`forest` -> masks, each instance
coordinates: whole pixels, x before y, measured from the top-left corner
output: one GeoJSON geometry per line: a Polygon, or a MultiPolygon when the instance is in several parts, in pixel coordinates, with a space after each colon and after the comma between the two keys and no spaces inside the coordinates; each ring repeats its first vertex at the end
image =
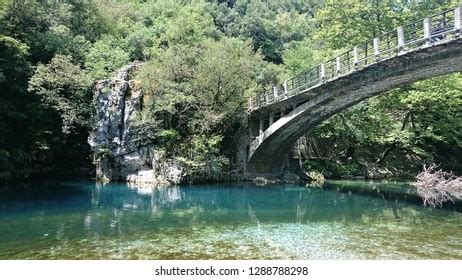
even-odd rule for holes
{"type": "MultiPolygon", "coordinates": [[[[86,140],[93,124],[93,87],[96,81],[110,77],[120,68],[134,61],[141,62],[136,77],[148,98],[139,122],[144,142],[154,143],[172,156],[180,158],[192,169],[200,172],[205,162],[212,163],[224,173],[233,169],[232,139],[246,113],[248,98],[279,82],[362,42],[407,22],[457,6],[458,0],[398,1],[360,0],[294,0],[264,1],[260,0],[196,1],[103,0],[29,1],[0,0],[0,180],[18,178],[60,178],[66,176],[92,176],[94,157],[86,140]]],[[[300,139],[296,144],[304,170],[320,172],[327,178],[371,177],[409,177],[419,172],[424,164],[437,163],[444,170],[462,174],[462,73],[457,73],[418,82],[374,97],[332,117],[300,139]]]]}

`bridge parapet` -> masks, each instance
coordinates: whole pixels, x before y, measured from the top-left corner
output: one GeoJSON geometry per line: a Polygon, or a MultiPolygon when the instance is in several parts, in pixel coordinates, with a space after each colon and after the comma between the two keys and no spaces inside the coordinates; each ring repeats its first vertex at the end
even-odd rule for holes
{"type": "Polygon", "coordinates": [[[319,86],[325,83],[358,70],[391,58],[402,55],[408,52],[427,47],[444,40],[448,40],[461,37],[462,30],[462,4],[454,9],[444,11],[421,20],[402,26],[398,27],[394,30],[367,41],[327,61],[312,68],[303,71],[299,74],[285,81],[281,84],[273,86],[263,93],[249,99],[249,108],[250,112],[257,111],[270,105],[283,101],[319,86]]]}

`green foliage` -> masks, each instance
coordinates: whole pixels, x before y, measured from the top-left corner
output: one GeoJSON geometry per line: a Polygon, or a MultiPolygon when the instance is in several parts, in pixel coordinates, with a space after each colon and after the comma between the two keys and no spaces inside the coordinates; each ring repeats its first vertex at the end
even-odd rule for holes
{"type": "Polygon", "coordinates": [[[224,136],[218,135],[194,135],[191,140],[191,144],[188,150],[188,156],[183,163],[187,165],[187,176],[190,181],[202,181],[219,180],[227,170],[229,166],[229,161],[227,157],[223,155],[223,153],[220,148],[224,136]]]}
{"type": "MultiPolygon", "coordinates": [[[[145,61],[137,76],[146,93],[143,103],[143,112],[134,129],[138,131],[140,143],[155,143],[189,164],[192,175],[227,169],[229,165],[236,132],[248,98],[266,87],[372,37],[394,28],[399,24],[458,5],[458,0],[406,1],[324,0],[244,1],[144,1],[110,0],[22,1],[0,0],[0,170],[34,173],[42,164],[65,166],[64,162],[75,162],[76,166],[88,161],[88,148],[85,142],[91,113],[91,86],[93,80],[108,78],[119,68],[133,60],[145,61]],[[70,156],[78,157],[79,161],[68,160],[70,156]],[[68,151],[68,147],[73,147],[74,154],[68,151]]],[[[404,162],[439,161],[456,170],[462,170],[461,159],[461,75],[455,74],[420,82],[395,90],[350,109],[326,121],[306,137],[307,163],[312,170],[322,170],[324,174],[355,175],[364,173],[365,166],[391,164],[398,169],[405,169],[412,165],[395,164],[404,162]]]]}
{"type": "Polygon", "coordinates": [[[88,46],[88,41],[93,41],[100,36],[105,29],[105,27],[99,17],[99,12],[91,1],[67,0],[69,1],[46,1],[42,3],[34,1],[7,1],[3,15],[0,13],[2,25],[0,27],[0,34],[4,34],[19,39],[25,43],[30,47],[31,59],[34,62],[47,62],[53,57],[56,52],[63,54],[71,54],[75,55],[77,59],[81,59],[88,46]]]}
{"type": "MultiPolygon", "coordinates": [[[[10,176],[12,168],[21,165],[23,166],[29,162],[25,156],[27,155],[22,146],[30,137],[29,133],[18,130],[24,122],[28,121],[28,109],[27,104],[30,100],[25,94],[27,86],[27,78],[32,72],[32,68],[28,60],[29,50],[27,45],[14,38],[8,36],[0,35],[0,156],[0,177],[5,177],[10,176]]],[[[29,153],[28,157],[32,156],[29,153]]]]}
{"type": "Polygon", "coordinates": [[[88,119],[90,112],[89,103],[90,105],[91,96],[88,89],[91,82],[86,72],[79,67],[81,66],[73,64],[70,56],[56,55],[47,65],[39,64],[29,82],[29,91],[30,91],[40,96],[44,106],[52,108],[58,112],[62,119],[62,126],[63,132],[68,132],[77,125],[86,127],[88,124],[88,119]],[[81,105],[87,104],[86,107],[81,105]]]}
{"type": "Polygon", "coordinates": [[[109,36],[105,36],[100,40],[96,41],[85,56],[85,67],[89,70],[90,74],[93,79],[101,79],[109,76],[116,70],[127,64],[129,61],[129,53],[123,49],[120,45],[120,41],[113,37],[109,36]]]}
{"type": "Polygon", "coordinates": [[[29,74],[31,69],[30,64],[27,60],[28,52],[29,49],[27,45],[11,37],[0,35],[0,84],[10,82],[17,81],[25,78],[29,74]]]}
{"type": "Polygon", "coordinates": [[[292,43],[290,47],[286,49],[283,53],[283,57],[284,63],[288,71],[293,75],[294,75],[301,71],[309,68],[315,65],[312,43],[310,39],[306,39],[302,41],[296,41],[292,43]]]}
{"type": "Polygon", "coordinates": [[[281,55],[286,43],[295,40],[301,40],[310,34],[311,29],[311,23],[306,19],[310,18],[314,10],[320,5],[320,1],[300,1],[293,0],[289,1],[237,1],[233,4],[226,3],[216,4],[211,11],[216,23],[223,32],[229,36],[252,39],[254,50],[260,49],[265,59],[272,62],[281,63],[282,59],[281,55]]]}
{"type": "Polygon", "coordinates": [[[169,149],[169,150],[174,149],[175,145],[181,140],[178,131],[172,128],[168,129],[164,129],[159,131],[155,136],[155,140],[161,145],[169,149]]]}
{"type": "Polygon", "coordinates": [[[196,64],[196,60],[198,52],[196,48],[179,45],[177,45],[161,51],[155,59],[144,64],[141,68],[138,77],[142,82],[142,86],[147,95],[145,104],[148,109],[147,113],[149,116],[144,118],[153,118],[161,120],[165,123],[167,128],[175,128],[179,125],[186,125],[190,113],[189,109],[195,104],[195,96],[191,94],[191,85],[189,81],[192,77],[193,71],[192,67],[196,64]]]}
{"type": "Polygon", "coordinates": [[[304,68],[308,68],[331,58],[344,51],[360,44],[383,33],[394,30],[399,25],[423,18],[424,16],[455,7],[458,1],[378,1],[352,0],[340,1],[326,0],[321,8],[315,11],[313,17],[308,20],[314,26],[312,36],[307,36],[301,41],[292,41],[283,52],[284,62],[290,73],[294,74],[304,68]]]}
{"type": "Polygon", "coordinates": [[[247,103],[247,97],[253,95],[258,88],[255,79],[258,74],[256,65],[262,64],[261,56],[252,52],[251,45],[247,42],[243,42],[237,39],[222,38],[219,42],[209,41],[204,45],[204,50],[202,51],[193,75],[192,85],[197,95],[198,104],[200,108],[197,113],[200,122],[196,124],[199,129],[198,133],[205,133],[209,131],[218,131],[225,132],[233,122],[228,121],[234,119],[247,103]]]}
{"type": "Polygon", "coordinates": [[[53,57],[55,54],[72,55],[73,58],[80,63],[84,61],[85,54],[87,53],[90,47],[90,43],[84,36],[80,35],[74,35],[69,28],[63,25],[58,25],[52,27],[48,30],[44,32],[32,34],[30,39],[34,40],[35,44],[42,46],[41,51],[41,56],[45,57],[44,61],[46,61],[49,57],[53,57]]]}
{"type": "Polygon", "coordinates": [[[134,31],[129,34],[125,39],[128,51],[130,55],[130,60],[146,60],[150,58],[150,53],[151,49],[155,46],[157,40],[156,35],[154,30],[143,25],[137,24],[135,27],[134,31]]]}
{"type": "Polygon", "coordinates": [[[164,29],[160,41],[170,45],[173,44],[178,44],[193,45],[199,43],[206,38],[211,37],[216,37],[217,35],[211,15],[205,14],[201,5],[189,5],[187,6],[180,6],[174,16],[167,21],[164,25],[164,29]]]}
{"type": "Polygon", "coordinates": [[[155,57],[140,68],[137,78],[142,81],[142,86],[147,95],[144,102],[143,119],[152,119],[161,120],[157,140],[167,147],[167,151],[171,154],[182,157],[190,168],[191,174],[196,174],[200,168],[208,168],[209,171],[221,169],[229,162],[224,155],[230,151],[224,149],[223,137],[235,132],[237,117],[245,108],[247,97],[261,88],[257,81],[262,76],[269,76],[262,72],[266,65],[259,54],[253,53],[251,44],[237,39],[223,37],[219,41],[211,40],[205,40],[200,46],[172,45],[164,49],[159,49],[155,57]]]}
{"type": "Polygon", "coordinates": [[[375,0],[371,1],[359,0],[349,0],[341,1],[327,0],[322,8],[316,11],[313,21],[316,27],[313,37],[313,41],[321,44],[322,48],[333,49],[341,49],[347,47],[352,47],[386,32],[393,30],[398,26],[406,22],[410,22],[414,20],[421,19],[425,16],[436,13],[439,11],[455,7],[457,1],[383,1],[375,0]]]}

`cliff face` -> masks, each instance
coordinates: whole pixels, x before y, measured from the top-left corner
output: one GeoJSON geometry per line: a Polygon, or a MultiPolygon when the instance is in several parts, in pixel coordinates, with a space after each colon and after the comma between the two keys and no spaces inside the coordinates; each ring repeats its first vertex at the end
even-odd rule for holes
{"type": "Polygon", "coordinates": [[[143,98],[142,90],[131,77],[139,64],[134,63],[119,70],[116,76],[110,79],[98,81],[94,89],[94,102],[96,113],[94,119],[93,129],[90,134],[88,141],[95,155],[96,173],[98,179],[104,181],[126,181],[140,183],[166,184],[171,183],[175,184],[180,182],[183,176],[183,169],[179,163],[170,159],[166,159],[163,155],[154,145],[146,144],[140,145],[138,139],[141,136],[136,133],[136,122],[142,110],[143,98]]]}

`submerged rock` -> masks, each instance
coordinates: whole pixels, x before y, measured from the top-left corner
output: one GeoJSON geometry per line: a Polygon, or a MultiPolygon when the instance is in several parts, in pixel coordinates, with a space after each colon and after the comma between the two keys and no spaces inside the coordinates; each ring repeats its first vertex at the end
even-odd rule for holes
{"type": "Polygon", "coordinates": [[[121,69],[114,78],[97,81],[94,90],[94,103],[96,111],[93,128],[88,138],[88,142],[95,154],[96,174],[98,179],[104,181],[111,181],[115,180],[139,183],[168,184],[178,184],[184,176],[183,168],[178,161],[166,158],[161,151],[152,144],[141,143],[140,136],[137,132],[137,119],[141,113],[143,101],[143,93],[136,81],[131,79],[133,73],[140,65],[136,62],[121,69]]]}

